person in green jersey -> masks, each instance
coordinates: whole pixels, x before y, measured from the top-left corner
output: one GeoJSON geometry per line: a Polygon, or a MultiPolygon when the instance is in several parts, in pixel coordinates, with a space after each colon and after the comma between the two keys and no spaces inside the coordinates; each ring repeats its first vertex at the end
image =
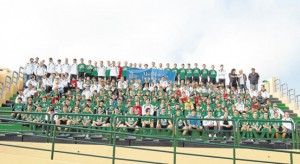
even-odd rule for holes
{"type": "Polygon", "coordinates": [[[177,124],[177,128],[175,132],[176,134],[178,130],[182,135],[186,135],[188,131],[188,127],[183,115],[182,114],[181,109],[177,108],[176,111],[176,115],[174,116],[177,121],[178,119],[177,124]]]}
{"type": "Polygon", "coordinates": [[[215,67],[213,64],[211,67],[211,71],[210,69],[208,75],[209,73],[209,79],[210,81],[209,82],[215,85],[216,84],[217,70],[216,72],[215,67]]]}
{"type": "Polygon", "coordinates": [[[173,83],[178,84],[178,76],[179,70],[178,72],[177,64],[175,63],[173,68],[170,70],[173,71],[175,74],[175,82],[173,83]]]}
{"type": "Polygon", "coordinates": [[[172,71],[170,67],[170,64],[168,63],[167,62],[166,67],[164,70],[168,71],[172,71]]]}
{"type": "Polygon", "coordinates": [[[193,68],[192,70],[191,66],[189,62],[188,65],[186,66],[188,66],[186,70],[186,79],[188,83],[191,83],[192,82],[193,72],[193,68]]]}
{"type": "Polygon", "coordinates": [[[122,116],[120,112],[119,113],[119,108],[115,108],[114,112],[111,116],[111,117],[115,122],[114,124],[115,128],[114,126],[115,130],[121,131],[119,132],[123,131],[124,126],[124,122],[122,117],[120,116],[122,116]]]}
{"type": "Polygon", "coordinates": [[[99,107],[98,109],[98,113],[97,114],[94,118],[93,122],[92,123],[92,127],[107,127],[107,118],[109,117],[106,117],[105,113],[102,108],[103,107],[99,107]]]}
{"type": "Polygon", "coordinates": [[[208,79],[208,75],[209,73],[207,68],[206,70],[206,64],[203,64],[203,67],[201,71],[201,81],[203,85],[207,85],[208,79]]]}
{"type": "Polygon", "coordinates": [[[258,120],[259,119],[258,116],[257,112],[254,112],[252,117],[253,117],[250,123],[249,122],[250,126],[249,124],[250,137],[252,140],[253,136],[256,138],[258,138],[258,134],[256,133],[260,132],[261,126],[258,120]]]}
{"type": "MultiPolygon", "coordinates": [[[[282,124],[282,122],[272,122],[272,133],[275,132],[276,132],[275,135],[276,139],[279,139],[280,135],[280,134],[285,133],[286,133],[286,129],[283,129],[282,124]]],[[[279,116],[279,113],[275,112],[274,114],[274,118],[270,119],[273,121],[277,121],[281,120],[279,116]]]]}
{"type": "Polygon", "coordinates": [[[123,76],[125,81],[126,81],[126,77],[127,71],[129,68],[127,60],[126,62],[125,60],[124,65],[122,68],[122,78],[123,76]]]}
{"type": "MultiPolygon", "coordinates": [[[[268,138],[270,138],[269,134],[272,132],[271,125],[272,127],[271,121],[270,123],[268,112],[265,112],[264,115],[263,120],[267,122],[261,122],[262,129],[261,130],[261,137],[262,139],[266,137],[265,136],[268,138]]],[[[273,136],[270,137],[273,138],[273,136]]]]}
{"type": "Polygon", "coordinates": [[[50,102],[46,100],[48,99],[47,98],[45,95],[42,99],[42,101],[38,104],[42,107],[42,111],[45,112],[46,112],[49,106],[50,106],[50,102]]]}
{"type": "Polygon", "coordinates": [[[199,79],[201,72],[202,71],[198,68],[198,64],[196,62],[194,65],[195,68],[193,70],[193,81],[197,83],[198,84],[199,84],[200,78],[199,79]]]}
{"type": "Polygon", "coordinates": [[[166,117],[164,118],[159,118],[157,119],[157,123],[156,128],[161,129],[161,128],[166,129],[166,128],[170,130],[172,129],[172,123],[170,119],[168,119],[169,115],[166,113],[166,109],[164,107],[163,109],[162,107],[161,112],[158,116],[159,117],[166,117]]]}
{"type": "Polygon", "coordinates": [[[62,103],[60,103],[58,98],[56,98],[54,104],[52,105],[55,111],[59,113],[63,110],[63,106],[62,103]]]}
{"type": "Polygon", "coordinates": [[[77,65],[78,75],[79,78],[84,78],[84,74],[86,70],[86,65],[84,64],[84,60],[82,57],[80,60],[80,64],[77,65]]]}
{"type": "Polygon", "coordinates": [[[97,78],[98,80],[98,65],[96,60],[94,63],[94,65],[92,71],[92,76],[93,78],[97,78]]]}
{"type": "MultiPolygon", "coordinates": [[[[28,121],[32,121],[33,119],[33,115],[31,114],[23,114],[22,116],[22,120],[28,121]]],[[[27,108],[26,112],[33,112],[33,106],[29,104],[28,106],[27,104],[27,108]]]]}
{"type": "Polygon", "coordinates": [[[244,138],[246,138],[246,134],[248,134],[249,128],[249,122],[247,121],[248,117],[247,112],[243,111],[242,114],[241,123],[240,121],[241,126],[240,129],[242,133],[242,138],[246,139],[244,138]]]}
{"type": "Polygon", "coordinates": [[[135,113],[134,108],[132,107],[130,107],[129,112],[126,116],[128,116],[125,119],[125,126],[129,132],[132,132],[137,133],[138,131],[139,126],[138,125],[138,118],[137,118],[133,116],[138,116],[135,113]]]}
{"type": "Polygon", "coordinates": [[[146,132],[146,128],[150,128],[150,135],[152,135],[153,131],[154,123],[154,119],[152,118],[148,118],[151,117],[150,110],[150,108],[146,108],[145,113],[146,111],[146,113],[141,120],[142,124],[142,128],[144,135],[146,132]]]}
{"type": "Polygon", "coordinates": [[[31,127],[33,131],[35,131],[37,127],[42,127],[42,125],[38,124],[35,123],[43,123],[45,119],[44,114],[42,114],[42,108],[38,107],[37,109],[37,113],[35,114],[33,114],[33,118],[32,122],[36,124],[32,124],[31,127]]]}
{"type": "Polygon", "coordinates": [[[88,65],[86,65],[85,70],[86,72],[85,77],[93,78],[92,77],[92,73],[94,66],[93,67],[92,62],[90,59],[88,62],[88,65]]]}
{"type": "MultiPolygon", "coordinates": [[[[59,112],[58,119],[54,122],[56,122],[56,125],[66,125],[70,125],[66,123],[68,122],[69,124],[68,119],[69,121],[69,117],[68,113],[69,114],[68,110],[68,106],[66,105],[63,106],[63,110],[60,114],[59,112]]],[[[61,131],[61,127],[59,126],[57,126],[57,128],[60,132],[61,131]]],[[[65,128],[64,130],[66,131],[67,129],[65,128]]]]}
{"type": "Polygon", "coordinates": [[[180,83],[181,83],[185,84],[186,80],[186,71],[185,66],[186,65],[182,64],[180,69],[178,70],[180,83]]]}
{"type": "Polygon", "coordinates": [[[114,103],[112,98],[110,98],[108,103],[107,103],[105,107],[106,109],[106,115],[110,115],[113,114],[114,110],[116,107],[116,105],[114,103]]]}
{"type": "MultiPolygon", "coordinates": [[[[22,103],[22,99],[20,96],[17,100],[17,103],[15,103],[12,109],[12,111],[16,112],[20,112],[24,111],[25,107],[25,104],[22,103]]],[[[11,119],[15,118],[17,119],[21,119],[21,113],[11,113],[11,119]]]]}
{"type": "Polygon", "coordinates": [[[78,125],[82,125],[83,116],[79,115],[79,107],[77,106],[75,107],[74,108],[74,114],[75,114],[77,115],[72,115],[68,118],[70,118],[67,123],[67,124],[78,125]]]}

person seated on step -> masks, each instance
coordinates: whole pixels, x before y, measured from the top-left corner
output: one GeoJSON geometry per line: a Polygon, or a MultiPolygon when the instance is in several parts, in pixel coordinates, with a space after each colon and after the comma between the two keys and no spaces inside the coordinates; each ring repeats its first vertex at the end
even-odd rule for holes
{"type": "Polygon", "coordinates": [[[199,132],[203,130],[203,126],[201,124],[200,118],[196,115],[196,111],[197,110],[193,109],[190,116],[186,117],[191,120],[188,120],[188,130],[191,132],[194,130],[200,131],[199,132]]]}
{"type": "Polygon", "coordinates": [[[93,121],[92,123],[92,127],[107,127],[107,118],[109,117],[105,117],[105,113],[102,108],[103,107],[98,107],[97,115],[95,116],[93,121]]]}
{"type": "MultiPolygon", "coordinates": [[[[69,114],[70,112],[68,110],[68,106],[66,105],[63,106],[63,111],[59,113],[58,118],[55,122],[56,124],[57,125],[70,125],[71,122],[67,120],[71,119],[70,118],[69,114]]],[[[61,131],[61,127],[59,126],[57,126],[57,129],[60,131],[61,131]]],[[[64,131],[66,131],[69,129],[65,128],[64,127],[64,131]]]]}
{"type": "MultiPolygon", "coordinates": [[[[22,120],[29,121],[29,122],[33,121],[33,114],[30,114],[26,113],[28,114],[23,114],[22,116],[22,120]]],[[[26,105],[27,107],[26,112],[33,112],[33,108],[31,104],[26,105]]]]}
{"type": "Polygon", "coordinates": [[[179,132],[182,133],[182,135],[186,135],[188,132],[188,126],[185,119],[184,120],[184,116],[183,113],[182,113],[180,108],[177,108],[176,113],[174,117],[176,118],[174,119],[178,119],[177,124],[177,129],[175,130],[175,134],[179,134],[177,132],[177,130],[181,131],[179,132]]]}
{"type": "Polygon", "coordinates": [[[246,111],[243,111],[242,114],[242,116],[240,120],[241,120],[240,123],[240,130],[242,133],[242,138],[245,139],[247,134],[248,138],[250,138],[249,126],[249,122],[248,120],[249,118],[246,111]]]}
{"type": "Polygon", "coordinates": [[[232,118],[229,116],[228,117],[228,112],[225,112],[222,117],[219,117],[223,120],[221,121],[220,122],[220,130],[222,130],[222,137],[223,135],[226,140],[227,138],[228,140],[229,136],[231,136],[233,127],[232,126],[232,121],[229,121],[227,120],[232,118]]]}
{"type": "Polygon", "coordinates": [[[265,136],[268,138],[270,138],[270,133],[272,133],[271,135],[271,139],[275,138],[274,137],[275,132],[274,129],[272,131],[272,125],[269,118],[268,112],[266,112],[265,111],[264,116],[263,118],[264,122],[261,122],[261,127],[262,125],[261,132],[261,136],[262,140],[265,136]]]}
{"type": "Polygon", "coordinates": [[[269,110],[271,120],[273,117],[274,119],[274,113],[277,113],[280,119],[281,119],[285,116],[283,111],[279,108],[278,107],[277,103],[274,103],[273,106],[273,108],[270,107],[269,110]]]}
{"type": "Polygon", "coordinates": [[[213,133],[214,140],[215,138],[216,140],[217,135],[216,137],[217,129],[217,122],[214,120],[206,120],[209,119],[216,119],[212,116],[213,112],[210,110],[209,109],[207,116],[204,117],[203,125],[206,131],[208,131],[208,135],[209,133],[208,137],[211,138],[213,133]]]}
{"type": "Polygon", "coordinates": [[[124,131],[125,129],[126,131],[126,127],[129,132],[135,132],[135,134],[138,130],[139,126],[137,125],[138,123],[138,118],[134,117],[137,116],[134,111],[134,108],[132,107],[130,107],[129,112],[126,116],[127,116],[124,121],[125,121],[124,131]]]}
{"type": "Polygon", "coordinates": [[[142,122],[142,127],[144,135],[146,132],[146,128],[150,128],[150,135],[152,135],[154,126],[154,120],[153,118],[149,118],[151,117],[151,113],[149,112],[151,112],[150,108],[146,108],[145,113],[146,111],[146,113],[141,120],[142,122]]]}
{"type": "MultiPolygon", "coordinates": [[[[277,122],[272,122],[272,132],[276,132],[275,135],[276,139],[280,139],[279,136],[280,138],[280,134],[286,134],[286,131],[288,130],[284,129],[283,130],[283,125],[278,113],[276,111],[274,114],[274,118],[271,118],[272,121],[276,121],[277,122]],[[281,122],[278,122],[279,121],[281,122]]],[[[273,133],[272,135],[274,135],[273,133]]]]}
{"type": "Polygon", "coordinates": [[[81,115],[77,115],[81,113],[79,113],[79,108],[80,107],[76,106],[74,108],[74,114],[77,114],[75,115],[70,115],[69,117],[70,119],[68,120],[68,124],[78,126],[82,126],[82,124],[83,116],[81,115]]]}
{"type": "Polygon", "coordinates": [[[115,108],[114,112],[111,116],[111,117],[115,122],[114,126],[115,130],[117,130],[122,131],[124,127],[125,126],[123,122],[124,122],[121,114],[120,113],[118,108],[115,108]]]}
{"type": "Polygon", "coordinates": [[[253,117],[251,121],[249,123],[249,127],[248,131],[250,134],[250,136],[251,140],[256,139],[258,139],[258,134],[256,134],[261,132],[261,127],[262,127],[259,121],[258,112],[254,111],[252,117],[253,117]],[[254,139],[253,137],[254,135],[254,139]]]}
{"type": "Polygon", "coordinates": [[[9,118],[13,119],[16,118],[14,119],[18,119],[20,120],[22,116],[20,112],[23,112],[25,109],[25,104],[22,103],[22,99],[20,96],[17,100],[17,103],[14,104],[12,110],[13,111],[17,113],[11,113],[11,117],[9,118]]]}
{"type": "Polygon", "coordinates": [[[292,118],[290,118],[290,114],[287,112],[284,113],[284,118],[282,119],[283,123],[282,122],[283,126],[282,126],[284,130],[286,133],[283,133],[282,138],[290,138],[292,137],[292,133],[294,129],[292,128],[292,124],[291,122],[294,122],[292,118]],[[287,122],[288,120],[289,122],[287,122]]]}
{"type": "MultiPolygon", "coordinates": [[[[44,115],[41,107],[39,106],[36,110],[37,113],[33,114],[33,118],[32,122],[35,123],[44,123],[45,119],[45,115],[44,115]]],[[[35,132],[37,127],[43,127],[43,125],[37,124],[32,124],[32,125],[31,127],[34,132],[35,132]]]]}
{"type": "Polygon", "coordinates": [[[167,115],[166,110],[167,109],[163,108],[162,107],[161,112],[158,116],[156,128],[161,129],[169,129],[167,130],[172,131],[172,127],[173,125],[171,119],[170,120],[168,113],[167,115]],[[160,117],[165,117],[163,118],[158,118],[160,117]]]}

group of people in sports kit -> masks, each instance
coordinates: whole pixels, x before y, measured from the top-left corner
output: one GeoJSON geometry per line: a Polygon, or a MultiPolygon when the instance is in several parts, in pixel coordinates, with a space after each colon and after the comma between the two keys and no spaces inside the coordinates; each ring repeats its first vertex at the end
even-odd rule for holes
{"type": "MultiPolygon", "coordinates": [[[[231,140],[235,121],[240,120],[239,128],[242,138],[250,139],[257,138],[286,138],[292,130],[292,125],[285,121],[293,121],[287,112],[285,113],[269,100],[269,95],[263,84],[258,91],[259,74],[253,68],[248,76],[240,69],[237,74],[233,68],[228,75],[222,64],[218,71],[213,64],[209,70],[204,63],[200,69],[196,62],[192,68],[191,64],[182,64],[179,69],[175,63],[171,69],[169,62],[164,65],[160,62],[157,68],[155,61],[150,64],[132,63],[125,62],[122,66],[120,62],[110,61],[106,62],[89,60],[87,65],[82,58],[77,65],[77,59],[73,59],[73,63],[69,64],[69,60],[65,59],[63,65],[60,59],[55,63],[51,57],[48,64],[38,58],[31,58],[24,68],[24,89],[20,90],[13,107],[13,111],[39,112],[52,115],[58,113],[53,122],[59,125],[73,125],[91,128],[109,128],[114,117],[117,130],[121,131],[128,130],[136,133],[149,131],[153,135],[156,129],[165,129],[171,133],[175,125],[177,135],[190,135],[195,132],[201,135],[207,134],[208,138],[215,139],[220,136],[231,140]],[[150,82],[146,79],[142,82],[137,79],[126,79],[126,71],[130,68],[146,69],[151,68],[162,69],[175,72],[176,77],[174,82],[167,81],[165,77],[157,81],[150,82]],[[249,81],[250,87],[246,87],[249,81]]],[[[46,122],[50,120],[38,114],[27,114],[13,113],[10,117],[35,122],[46,122]]],[[[70,129],[57,127],[59,131],[67,131],[70,129]]]]}

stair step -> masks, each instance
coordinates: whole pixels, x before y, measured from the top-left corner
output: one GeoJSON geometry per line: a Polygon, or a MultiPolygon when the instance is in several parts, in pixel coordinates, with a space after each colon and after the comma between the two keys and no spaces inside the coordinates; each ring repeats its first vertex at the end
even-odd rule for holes
{"type": "Polygon", "coordinates": [[[0,111],[12,111],[12,107],[0,107],[0,111]]]}
{"type": "Polygon", "coordinates": [[[8,103],[4,104],[2,104],[2,107],[12,107],[12,104],[8,103]]]}
{"type": "Polygon", "coordinates": [[[279,103],[283,103],[281,101],[277,100],[271,100],[271,102],[272,104],[277,103],[278,104],[279,103]]]}
{"type": "Polygon", "coordinates": [[[7,100],[6,103],[14,104],[16,102],[13,100],[7,100]]]}
{"type": "Polygon", "coordinates": [[[290,113],[290,117],[296,117],[299,116],[295,113],[290,113]]]}

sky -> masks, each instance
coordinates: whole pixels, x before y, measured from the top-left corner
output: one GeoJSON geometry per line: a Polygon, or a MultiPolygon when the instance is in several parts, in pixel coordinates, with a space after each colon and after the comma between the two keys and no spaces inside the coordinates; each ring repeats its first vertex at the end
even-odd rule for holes
{"type": "Polygon", "coordinates": [[[280,78],[282,82],[287,82],[290,88],[295,88],[297,93],[300,93],[300,76],[298,76],[300,59],[300,0],[294,0],[208,0],[122,0],[7,0],[0,0],[0,53],[1,57],[0,66],[18,70],[19,66],[24,66],[30,57],[39,57],[43,59],[54,58],[54,60],[68,58],[83,58],[87,60],[111,60],[144,63],[158,62],[167,63],[197,63],[201,65],[205,63],[209,68],[213,63],[218,70],[220,64],[224,64],[228,73],[232,68],[241,69],[248,74],[253,66],[261,76],[261,82],[274,76],[280,78]]]}

